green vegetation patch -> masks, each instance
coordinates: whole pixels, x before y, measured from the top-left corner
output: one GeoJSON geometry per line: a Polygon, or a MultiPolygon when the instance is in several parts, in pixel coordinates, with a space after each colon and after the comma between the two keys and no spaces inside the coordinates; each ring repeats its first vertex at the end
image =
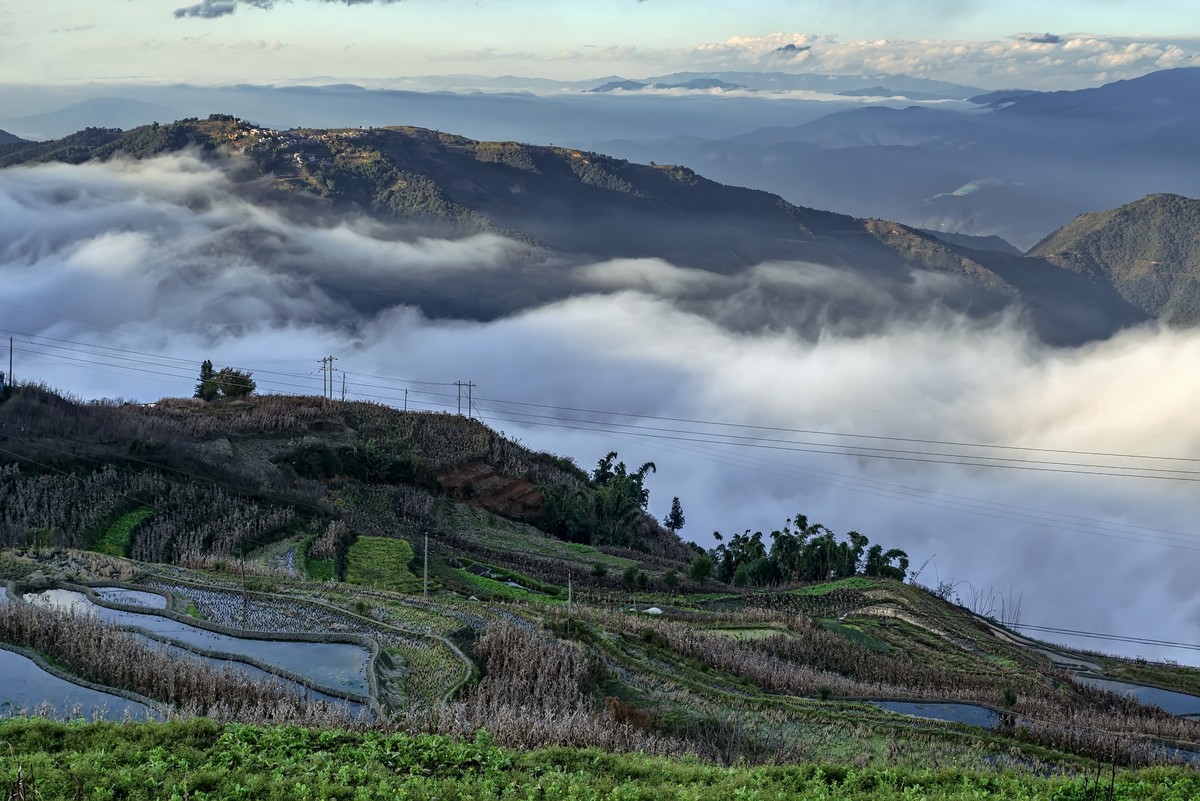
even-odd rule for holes
{"type": "Polygon", "coordinates": [[[493,599],[531,601],[547,603],[562,603],[561,599],[524,588],[511,586],[504,582],[483,576],[476,575],[465,569],[457,569],[458,577],[466,584],[470,586],[476,595],[484,595],[493,599]]]}
{"type": "Polygon", "coordinates": [[[314,559],[305,557],[305,572],[308,579],[316,581],[330,581],[334,579],[335,575],[335,562],[331,559],[314,559]]]}
{"type": "Polygon", "coordinates": [[[421,590],[421,579],[411,573],[409,566],[413,558],[412,548],[406,541],[394,538],[361,536],[347,550],[347,563],[346,582],[399,592],[417,592],[421,590]]]}
{"type": "Polygon", "coordinates": [[[113,522],[102,535],[93,543],[91,550],[111,556],[124,557],[128,556],[133,532],[138,526],[152,517],[156,513],[153,507],[142,507],[123,515],[113,522]]]}
{"type": "Polygon", "coordinates": [[[301,560],[304,574],[309,580],[322,581],[332,581],[336,576],[336,567],[335,560],[329,559],[312,558],[309,553],[312,543],[316,538],[316,534],[311,534],[302,540],[297,549],[297,553],[301,560]]]}
{"type": "Polygon", "coordinates": [[[1139,661],[1105,660],[1106,672],[1113,676],[1124,680],[1193,694],[1200,695],[1200,674],[1192,667],[1139,661]]]}
{"type": "Polygon", "coordinates": [[[785,630],[774,627],[715,627],[706,630],[706,633],[741,641],[750,641],[779,636],[792,637],[790,633],[785,630]]]}
{"type": "Polygon", "coordinates": [[[874,652],[892,652],[895,648],[852,625],[844,625],[838,622],[830,620],[821,620],[820,625],[827,630],[843,637],[874,652]]]}
{"type": "MultiPolygon", "coordinates": [[[[520,754],[498,747],[483,730],[469,740],[441,736],[215,724],[206,720],[145,724],[65,724],[42,721],[0,721],[0,740],[8,744],[0,764],[0,782],[14,797],[122,799],[309,799],[579,799],[647,801],[722,799],[858,801],[912,799],[935,801],[988,798],[1033,799],[1085,799],[1096,795],[1093,776],[1037,776],[955,769],[854,768],[837,764],[807,764],[772,767],[718,767],[691,760],[675,761],[638,754],[612,754],[594,750],[555,748],[520,754]]],[[[1113,782],[1112,798],[1176,801],[1200,797],[1200,774],[1185,769],[1119,770],[1113,782]]]]}
{"type": "Polygon", "coordinates": [[[790,591],[791,595],[806,596],[823,596],[839,590],[867,590],[879,587],[878,581],[870,578],[858,577],[852,577],[831,582],[807,586],[790,591]]]}
{"type": "Polygon", "coordinates": [[[468,566],[476,564],[486,568],[490,573],[492,578],[502,582],[514,582],[536,593],[566,599],[566,588],[555,584],[540,581],[528,575],[512,570],[476,562],[472,560],[464,560],[468,566]]]}

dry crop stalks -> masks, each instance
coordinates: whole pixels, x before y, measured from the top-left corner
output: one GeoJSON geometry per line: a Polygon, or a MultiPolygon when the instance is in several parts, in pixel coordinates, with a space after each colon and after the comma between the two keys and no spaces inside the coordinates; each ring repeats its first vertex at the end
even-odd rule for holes
{"type": "Polygon", "coordinates": [[[0,605],[0,639],[45,654],[79,677],[103,686],[125,689],[171,705],[181,714],[201,714],[225,720],[339,724],[350,717],[343,708],[324,701],[310,702],[303,691],[273,679],[258,682],[229,664],[221,668],[174,655],[166,648],[150,648],[136,637],[89,615],[60,612],[17,601],[0,605]]]}

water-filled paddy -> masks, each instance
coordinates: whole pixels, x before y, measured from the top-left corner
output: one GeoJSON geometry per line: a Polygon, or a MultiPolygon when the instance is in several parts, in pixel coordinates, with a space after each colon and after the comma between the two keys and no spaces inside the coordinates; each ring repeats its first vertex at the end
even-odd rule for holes
{"type": "Polygon", "coordinates": [[[352,644],[250,639],[221,634],[158,615],[129,612],[95,605],[83,594],[67,590],[49,590],[45,592],[23,596],[29,602],[62,609],[73,609],[96,615],[101,619],[119,626],[137,628],[170,640],[204,650],[249,658],[307,679],[319,687],[366,696],[370,691],[366,672],[371,653],[365,648],[352,644]]]}
{"type": "Polygon", "coordinates": [[[992,728],[998,723],[999,717],[997,713],[985,707],[970,704],[897,701],[871,701],[872,704],[883,709],[897,713],[931,719],[965,724],[982,728],[992,728]]]}
{"type": "Polygon", "coordinates": [[[363,715],[369,718],[372,716],[370,709],[362,704],[324,693],[300,683],[244,662],[199,654],[182,647],[157,640],[144,634],[134,634],[138,639],[151,648],[167,648],[173,656],[205,663],[219,668],[229,667],[244,674],[252,681],[265,682],[273,680],[278,685],[299,693],[311,701],[316,702],[323,701],[345,709],[355,716],[363,715]]]}
{"type": "Polygon", "coordinates": [[[4,677],[0,685],[0,714],[6,714],[28,708],[37,709],[48,703],[54,708],[54,715],[61,717],[83,717],[89,719],[100,717],[111,720],[121,720],[127,716],[140,719],[152,716],[154,711],[142,704],[111,694],[74,684],[45,671],[31,659],[15,652],[0,649],[0,676],[4,677]]]}
{"type": "Polygon", "coordinates": [[[1079,683],[1131,697],[1143,704],[1157,706],[1170,714],[1189,717],[1200,717],[1200,697],[1179,692],[1113,680],[1082,676],[1074,676],[1074,680],[1079,683]]]}
{"type": "Polygon", "coordinates": [[[93,590],[103,601],[115,604],[143,607],[150,609],[167,609],[167,599],[158,593],[114,587],[100,587],[93,590]]]}

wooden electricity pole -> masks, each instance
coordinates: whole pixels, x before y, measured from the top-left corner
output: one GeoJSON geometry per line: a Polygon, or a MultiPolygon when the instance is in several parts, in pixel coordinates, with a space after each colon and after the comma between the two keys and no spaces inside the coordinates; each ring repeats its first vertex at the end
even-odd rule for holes
{"type": "Polygon", "coordinates": [[[247,624],[248,610],[248,598],[246,581],[245,562],[245,543],[243,542],[241,548],[241,557],[240,561],[241,569],[241,579],[243,600],[242,621],[242,627],[245,628],[247,624]]]}
{"type": "MultiPolygon", "coordinates": [[[[323,385],[322,390],[323,398],[327,405],[334,399],[334,374],[335,370],[333,363],[337,360],[331,355],[320,359],[323,385]]],[[[343,401],[345,387],[343,374],[343,401]]]]}
{"type": "Polygon", "coordinates": [[[457,389],[457,412],[460,417],[462,413],[462,391],[464,387],[467,389],[468,397],[468,417],[471,418],[472,396],[473,389],[476,385],[472,382],[455,381],[454,383],[457,389]]]}

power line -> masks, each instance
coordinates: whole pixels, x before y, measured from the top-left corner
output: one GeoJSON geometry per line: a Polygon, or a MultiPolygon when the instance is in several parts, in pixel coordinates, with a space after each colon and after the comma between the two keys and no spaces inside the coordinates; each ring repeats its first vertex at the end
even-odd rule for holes
{"type": "MultiPolygon", "coordinates": [[[[1017,458],[876,447],[839,445],[818,442],[709,432],[659,426],[646,426],[630,423],[610,423],[514,411],[503,412],[518,418],[498,416],[494,419],[508,422],[584,430],[622,430],[660,439],[710,443],[764,449],[864,458],[999,469],[1020,469],[1046,472],[1181,481],[1200,481],[1200,471],[1017,458]]],[[[476,408],[470,395],[474,382],[456,382],[458,411],[462,409],[462,387],[468,388],[469,409],[476,408]]],[[[122,370],[182,378],[182,374],[127,365],[122,370]]],[[[41,351],[26,351],[84,364],[97,364],[86,359],[41,351]]],[[[39,347],[53,348],[84,355],[98,355],[65,346],[29,343],[39,347]]],[[[272,380],[267,386],[300,388],[310,391],[311,386],[272,380]]],[[[357,397],[401,401],[399,397],[354,392],[357,397]]],[[[121,357],[134,364],[155,364],[146,360],[121,357]]],[[[331,379],[325,381],[327,398],[331,396],[331,379]]],[[[450,394],[424,391],[429,396],[450,394]]],[[[1132,455],[1137,459],[1154,458],[1144,455],[1132,455]]],[[[1163,457],[1177,462],[1176,457],[1163,457]]],[[[632,416],[621,412],[618,416],[632,416]]],[[[296,375],[274,372],[278,375],[296,375]]]]}
{"type": "MultiPolygon", "coordinates": [[[[1153,544],[1183,550],[1200,551],[1198,535],[1069,515],[945,493],[840,474],[809,467],[799,467],[756,457],[659,443],[656,447],[726,466],[732,463],[745,469],[777,476],[784,475],[834,488],[923,506],[1013,522],[1029,524],[1049,529],[1130,542],[1153,544]],[[1119,529],[1115,532],[1104,529],[1109,527],[1119,529]],[[1047,515],[1061,520],[1045,519],[1047,515]],[[1137,531],[1147,532],[1138,536],[1137,531]]],[[[612,438],[637,443],[635,438],[613,433],[612,438]]]]}
{"type": "MultiPolygon", "coordinates": [[[[835,485],[825,478],[822,483],[886,498],[995,518],[1028,523],[1118,539],[1132,539],[1110,532],[1080,528],[1078,522],[1099,524],[1107,528],[1122,528],[1148,532],[1158,540],[1142,536],[1134,540],[1179,547],[1191,540],[1178,540],[1168,535],[1177,534],[1185,538],[1191,535],[1126,524],[1116,524],[1012,506],[960,496],[932,493],[927,490],[889,484],[802,467],[796,469],[831,477],[843,483],[835,485]],[[1056,522],[1052,524],[1037,518],[1040,513],[1068,520],[1068,526],[1056,522]],[[939,495],[950,500],[929,499],[929,495],[939,495]]],[[[576,418],[565,418],[569,422],[576,422],[580,425],[569,425],[558,416],[510,411],[506,413],[520,418],[497,416],[495,421],[538,426],[604,432],[613,437],[620,432],[633,436],[654,439],[658,448],[670,448],[667,442],[674,439],[676,448],[687,450],[690,443],[698,447],[749,447],[865,458],[899,457],[908,460],[993,468],[997,465],[974,463],[968,460],[976,457],[955,454],[952,458],[941,460],[917,458],[921,452],[913,451],[908,455],[863,453],[871,449],[855,447],[855,451],[840,451],[822,442],[811,448],[793,447],[800,444],[792,440],[773,438],[757,438],[681,429],[595,421],[581,421],[576,418]],[[667,436],[670,431],[694,436],[667,436]]],[[[404,397],[356,392],[347,395],[362,399],[415,405],[433,409],[454,405],[431,400],[438,397],[455,397],[450,393],[440,393],[418,389],[418,393],[432,399],[427,401],[409,400],[409,389],[404,387],[404,397]]],[[[1097,475],[1161,478],[1147,473],[1155,468],[1122,467],[1114,465],[1101,465],[1097,475]],[[1140,471],[1128,474],[1120,473],[1122,469],[1140,471]]],[[[58,353],[43,353],[48,357],[66,360],[91,369],[103,369],[111,364],[58,353]]],[[[804,430],[764,426],[745,426],[738,424],[697,420],[698,425],[722,426],[738,429],[777,431],[800,431],[804,430]]],[[[68,340],[45,338],[55,342],[100,348],[119,354],[126,353],[157,358],[160,354],[100,346],[68,340]]],[[[183,378],[184,374],[127,365],[113,372],[124,375],[129,371],[139,371],[147,374],[183,378]]],[[[722,453],[721,464],[738,461],[752,469],[758,469],[747,463],[770,461],[748,455],[740,456],[722,453]]],[[[279,381],[264,382],[266,389],[288,387],[311,391],[311,385],[279,381]]],[[[553,406],[549,404],[529,404],[518,401],[498,401],[505,404],[528,406],[534,408],[570,410],[577,407],[553,406]]],[[[1023,462],[1000,465],[1009,468],[1037,470],[1039,464],[1050,465],[1054,463],[1034,460],[1031,466],[1023,462]]],[[[620,417],[638,417],[630,413],[581,410],[593,414],[607,414],[620,417]]],[[[117,356],[122,360],[129,360],[134,364],[160,365],[141,359],[131,359],[127,356],[117,356]]],[[[688,420],[647,414],[647,420],[688,420]]],[[[73,348],[65,349],[74,354],[101,356],[88,351],[73,348]]],[[[270,374],[302,378],[307,376],[275,371],[262,371],[270,374]]],[[[1027,449],[1058,453],[1096,453],[1080,451],[1055,451],[1051,449],[1027,449]]],[[[1088,471],[1071,469],[1051,472],[1092,474],[1088,471]]],[[[427,385],[442,386],[455,384],[451,382],[421,382],[427,385]]],[[[175,362],[187,361],[164,355],[162,358],[175,362]]],[[[920,441],[895,437],[887,439],[898,441],[920,441]]],[[[167,369],[174,371],[182,369],[172,363],[167,369]]],[[[470,409],[480,411],[471,398],[470,409]]],[[[1191,471],[1169,471],[1187,476],[1191,471]]],[[[41,347],[56,347],[45,343],[33,343],[41,347]]],[[[1133,458],[1158,458],[1140,455],[1129,455],[1133,458]]],[[[976,445],[975,447],[1010,447],[976,445]]],[[[1160,457],[1171,460],[1179,460],[1174,457],[1160,457]]],[[[387,387],[398,392],[400,387],[387,387]]],[[[1188,480],[1172,476],[1173,480],[1188,480]]],[[[1120,454],[1104,454],[1115,457],[1120,454]]]]}
{"type": "MultiPolygon", "coordinates": [[[[792,443],[803,447],[772,443],[788,440],[741,442],[714,439],[699,432],[690,432],[697,436],[683,436],[636,431],[641,436],[661,440],[730,445],[741,447],[779,451],[830,455],[931,464],[939,464],[996,469],[1023,470],[1048,473],[1135,478],[1165,481],[1200,482],[1200,473],[1192,471],[1179,471],[1181,475],[1160,475],[1111,471],[1142,469],[1116,466],[1069,465],[1059,467],[1056,462],[1026,461],[1020,464],[1011,464],[965,461],[974,457],[963,456],[959,459],[927,457],[918,452],[908,452],[913,455],[901,455],[897,453],[874,453],[837,450],[835,446],[819,446],[806,443],[792,443]],[[1096,468],[1098,469],[1070,469],[1071,467],[1096,468]]],[[[583,421],[570,421],[584,424],[571,425],[565,422],[552,422],[555,418],[548,418],[540,422],[530,419],[533,415],[524,415],[525,419],[499,416],[499,410],[491,409],[494,420],[529,425],[587,431],[623,430],[645,428],[620,424],[605,425],[583,421]]]]}
{"type": "MultiPolygon", "coordinates": [[[[481,402],[565,412],[688,424],[699,426],[790,434],[911,443],[925,445],[1100,457],[1104,458],[1150,460],[1200,463],[1200,458],[1190,457],[1065,449],[958,441],[750,424],[577,407],[495,398],[480,398],[481,402]]],[[[132,350],[0,329],[4,332],[60,343],[75,345],[116,353],[126,353],[174,362],[193,364],[194,360],[143,351],[132,350]]],[[[429,386],[466,386],[467,382],[449,382],[382,376],[355,368],[357,374],[393,383],[389,385],[359,385],[377,389],[399,390],[404,383],[429,386]]],[[[295,378],[304,377],[299,374],[257,369],[255,373],[295,378]]],[[[1000,460],[1004,458],[984,455],[948,454],[953,457],[992,460],[1000,460]]],[[[1196,471],[1127,467],[1131,469],[1164,472],[1200,473],[1196,471]]],[[[936,456],[948,456],[942,453],[891,449],[897,452],[936,456]]],[[[1015,461],[1097,467],[1049,461],[1011,459],[1015,461]]],[[[884,451],[888,449],[871,446],[843,446],[845,448],[884,451]]],[[[741,436],[732,434],[721,435],[685,429],[687,433],[731,437],[741,436]]],[[[745,438],[765,441],[807,443],[775,438],[745,438]]],[[[530,415],[559,419],[552,415],[530,415]]],[[[28,344],[52,347],[43,343],[28,344]]],[[[507,414],[523,414],[512,410],[507,414]]]]}
{"type": "Polygon", "coordinates": [[[1065,454],[1070,455],[1192,462],[1200,462],[1200,458],[1121,453],[977,443],[821,430],[759,425],[707,420],[575,407],[481,397],[480,401],[536,408],[617,417],[627,417],[648,420],[774,432],[912,443],[917,444],[1065,454]]]}
{"type": "Polygon", "coordinates": [[[1067,628],[1012,622],[1001,622],[998,624],[1011,629],[1026,630],[1047,633],[1091,638],[1105,641],[1120,642],[1131,644],[1149,645],[1186,650],[1200,651],[1200,644],[1188,643],[1150,638],[1085,631],[1067,628]]]}

